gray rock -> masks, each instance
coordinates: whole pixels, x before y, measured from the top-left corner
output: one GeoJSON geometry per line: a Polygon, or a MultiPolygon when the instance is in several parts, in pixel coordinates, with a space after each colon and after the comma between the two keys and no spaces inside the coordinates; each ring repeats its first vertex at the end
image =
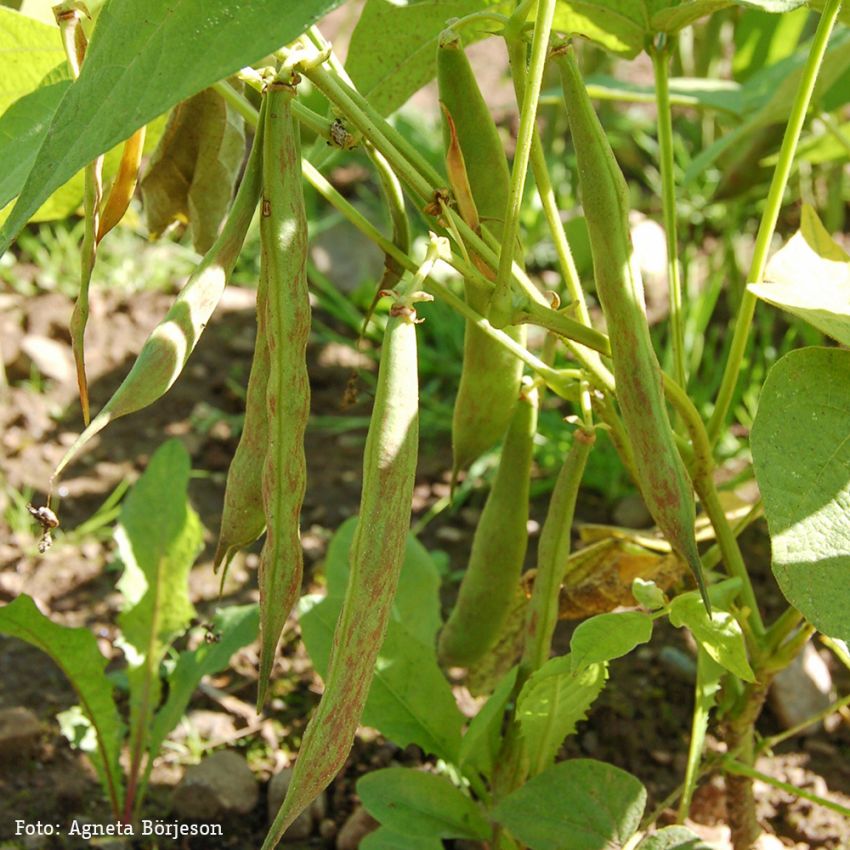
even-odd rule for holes
{"type": "Polygon", "coordinates": [[[369,834],[377,829],[379,824],[366,810],[363,806],[358,806],[347,819],[338,833],[336,844],[336,850],[357,850],[362,840],[369,834]]]}
{"type": "Polygon", "coordinates": [[[0,758],[7,759],[29,754],[35,749],[41,734],[41,727],[37,716],[31,711],[23,707],[15,707],[7,709],[0,710],[0,758]]]}
{"type": "MultiPolygon", "coordinates": [[[[282,842],[289,843],[306,839],[312,835],[317,825],[325,818],[327,810],[327,795],[323,792],[306,810],[301,813],[283,835],[282,842]]],[[[284,768],[272,777],[267,791],[268,816],[269,824],[273,821],[282,803],[291,781],[293,768],[284,768]]]]}
{"type": "Polygon", "coordinates": [[[198,820],[218,820],[230,814],[246,814],[256,806],[259,796],[258,784],[243,757],[231,751],[219,751],[188,769],[184,777],[174,790],[172,797],[173,812],[179,817],[198,820]]]}
{"type": "MultiPolygon", "coordinates": [[[[828,707],[832,700],[832,681],[828,667],[812,644],[808,643],[789,666],[783,670],[774,678],[769,695],[771,707],[784,728],[788,730],[828,707]]],[[[809,727],[800,734],[813,734],[821,728],[822,724],[818,723],[809,727]]]]}

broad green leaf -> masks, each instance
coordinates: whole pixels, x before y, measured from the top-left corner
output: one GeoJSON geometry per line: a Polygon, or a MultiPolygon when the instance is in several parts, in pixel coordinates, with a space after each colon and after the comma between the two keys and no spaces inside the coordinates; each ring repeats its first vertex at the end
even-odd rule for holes
{"type": "Polygon", "coordinates": [[[644,837],[635,850],[711,850],[708,846],[690,830],[681,826],[671,826],[662,829],[648,836],[644,837]]]}
{"type": "MultiPolygon", "coordinates": [[[[393,603],[392,618],[402,624],[408,632],[424,644],[432,644],[442,622],[439,593],[440,575],[432,558],[423,545],[412,534],[407,537],[404,562],[396,595],[393,603]]],[[[343,599],[349,575],[349,552],[357,523],[357,516],[345,521],[337,530],[329,544],[325,564],[329,597],[343,599]]]]}
{"type": "Polygon", "coordinates": [[[491,833],[490,825],[477,805],[444,777],[408,768],[388,768],[367,774],[357,782],[357,792],[364,806],[380,823],[401,834],[418,837],[487,839],[491,833]]]}
{"type": "Polygon", "coordinates": [[[0,115],[14,102],[38,88],[44,79],[54,71],[54,76],[67,77],[66,60],[59,29],[55,25],[49,26],[11,9],[0,7],[0,79],[2,83],[0,90],[0,115]]]}
{"type": "Polygon", "coordinates": [[[175,221],[189,223],[193,245],[197,253],[204,254],[214,242],[230,203],[236,179],[243,163],[245,144],[243,120],[215,89],[206,89],[178,105],[171,112],[167,125],[140,184],[147,226],[152,236],[157,237],[175,221]]]}
{"type": "Polygon", "coordinates": [[[612,765],[590,759],[576,759],[559,763],[532,779],[499,803],[493,811],[493,817],[509,829],[513,835],[532,850],[611,850],[622,847],[637,830],[646,802],[646,791],[640,781],[630,774],[612,765]]]}
{"type": "MultiPolygon", "coordinates": [[[[792,54],[784,59],[755,73],[741,88],[741,100],[746,120],[700,152],[690,164],[684,176],[683,184],[688,184],[723,155],[727,151],[751,138],[756,130],[774,123],[783,123],[787,120],[799,86],[805,63],[809,56],[811,43],[807,42],[792,54]]],[[[813,98],[815,104],[840,79],[850,66],[850,29],[840,28],[833,32],[825,58],[820,70],[813,98]]]]}
{"type": "Polygon", "coordinates": [[[499,683],[484,705],[473,718],[462,738],[458,760],[460,769],[465,771],[471,767],[479,771],[486,777],[492,776],[493,769],[502,741],[502,727],[506,708],[516,680],[517,668],[513,668],[499,683]]]}
{"type": "MultiPolygon", "coordinates": [[[[44,87],[16,102],[0,119],[0,162],[4,161],[4,152],[8,145],[17,148],[21,138],[34,132],[40,141],[46,131],[46,124],[39,123],[38,115],[29,113],[30,107],[38,108],[37,103],[42,97],[55,108],[61,93],[71,82],[44,87]],[[23,124],[18,135],[18,119],[22,119],[23,124]],[[29,122],[34,119],[37,123],[34,128],[29,122]],[[61,90],[59,95],[54,94],[57,87],[61,90]]],[[[53,193],[30,218],[30,222],[52,221],[65,218],[79,211],[82,205],[84,190],[84,172],[79,172],[53,193]]],[[[21,188],[37,151],[36,144],[29,158],[0,177],[0,202],[4,199],[11,201],[21,188]]],[[[118,169],[123,149],[123,142],[104,155],[102,170],[105,192],[118,169]]],[[[165,115],[147,125],[144,153],[150,153],[155,147],[165,126],[165,115]]],[[[0,213],[0,225],[7,219],[13,207],[10,202],[0,213]]]]}
{"type": "Polygon", "coordinates": [[[70,628],[56,624],[41,614],[30,596],[22,595],[0,609],[0,633],[19,638],[45,652],[60,668],[75,690],[84,713],[96,731],[98,748],[91,753],[92,762],[115,810],[120,811],[123,797],[119,759],[125,729],[113,698],[113,685],[104,672],[108,661],[99,651],[95,636],[85,628],[70,628]]]}
{"type": "Polygon", "coordinates": [[[533,772],[538,773],[546,769],[553,760],[565,738],[574,732],[578,722],[584,719],[588,710],[603,688],[608,676],[607,665],[602,663],[587,666],[575,672],[570,654],[550,660],[531,676],[523,687],[517,700],[516,717],[520,727],[533,772]]]}
{"type": "Polygon", "coordinates": [[[652,620],[647,614],[640,612],[615,612],[595,615],[579,624],[571,637],[570,644],[573,671],[577,673],[585,668],[595,664],[612,660],[626,655],[639,645],[649,641],[652,634],[652,620]]]}
{"type": "Polygon", "coordinates": [[[815,626],[830,637],[850,640],[850,527],[847,520],[850,501],[850,351],[833,348],[808,348],[788,353],[771,368],[763,389],[750,439],[756,476],[763,497],[772,546],[772,570],[785,597],[815,626]]]}
{"type": "Polygon", "coordinates": [[[99,16],[79,79],[69,87],[57,109],[14,210],[0,233],[0,255],[36,210],[55,191],[96,156],[108,150],[177,103],[285,45],[338,4],[341,0],[305,0],[282,4],[276,0],[147,0],[142,10],[137,0],[108,0],[99,16]]]}
{"type": "Polygon", "coordinates": [[[761,299],[807,321],[812,325],[845,345],[850,344],[850,257],[834,240],[821,223],[812,207],[807,204],[803,206],[800,229],[771,259],[766,269],[764,283],[748,285],[748,289],[761,299]]]}
{"type": "Polygon", "coordinates": [[[131,726],[134,741],[147,738],[147,727],[159,702],[161,690],[159,667],[172,640],[186,629],[194,614],[188,593],[188,574],[202,544],[202,528],[197,515],[187,504],[187,491],[190,469],[190,459],[183,445],[176,439],[164,443],[153,455],[146,470],[131,490],[123,504],[115,536],[124,571],[117,586],[124,596],[124,608],[118,619],[122,631],[130,684],[131,726]],[[144,737],[136,738],[140,728],[144,737]]]}
{"type": "MultiPolygon", "coordinates": [[[[362,723],[377,729],[402,748],[413,742],[429,753],[435,754],[450,761],[456,761],[460,745],[460,735],[463,719],[448,684],[437,663],[433,642],[424,644],[397,620],[391,619],[378,657],[374,675],[362,717],[362,723]]],[[[299,606],[299,620],[304,641],[316,670],[322,677],[326,675],[334,631],[341,605],[341,597],[314,597],[302,597],[299,606]]]]}
{"type": "Polygon", "coordinates": [[[0,117],[0,161],[3,165],[0,171],[0,211],[18,194],[31,168],[46,133],[50,119],[70,84],[70,79],[43,85],[25,95],[11,105],[0,117]]]}
{"type": "Polygon", "coordinates": [[[166,736],[180,721],[196,688],[204,676],[212,675],[228,667],[231,655],[257,638],[259,626],[259,614],[257,604],[242,606],[232,606],[222,609],[215,617],[211,625],[217,639],[212,643],[203,643],[194,650],[181,652],[173,669],[168,678],[168,696],[162,707],[155,715],[148,743],[150,766],[166,736]]]}
{"type": "Polygon", "coordinates": [[[697,593],[690,592],[679,595],[672,600],[669,611],[670,622],[677,628],[686,626],[700,645],[712,659],[744,681],[753,682],[755,677],[747,659],[746,644],[742,630],[738,622],[729,612],[722,610],[713,603],[713,611],[710,619],[701,599],[697,593]]]}
{"type": "MultiPolygon", "coordinates": [[[[20,4],[19,11],[23,14],[47,24],[55,25],[55,17],[53,13],[52,8],[55,4],[54,0],[22,0],[20,4]]],[[[90,12],[93,12],[93,2],[86,5],[90,12]]]]}
{"type": "Polygon", "coordinates": [[[382,826],[368,834],[359,844],[360,850],[398,850],[403,847],[407,850],[443,850],[444,844],[436,837],[417,837],[396,832],[386,827],[382,826]]]}
{"type": "MultiPolygon", "coordinates": [[[[384,0],[367,0],[351,38],[346,64],[346,69],[360,92],[383,114],[389,114],[405,103],[410,96],[433,78],[436,72],[437,39],[449,20],[495,5],[506,6],[489,0],[423,0],[410,4],[384,0]]],[[[475,37],[474,30],[468,27],[464,29],[464,38],[475,37]]]]}
{"type": "Polygon", "coordinates": [[[559,0],[555,15],[554,30],[569,34],[578,34],[597,42],[610,51],[632,58],[643,50],[648,38],[657,33],[673,34],[701,18],[733,5],[754,6],[772,12],[785,12],[803,5],[805,0],[721,0],[601,0],[559,0]]]}

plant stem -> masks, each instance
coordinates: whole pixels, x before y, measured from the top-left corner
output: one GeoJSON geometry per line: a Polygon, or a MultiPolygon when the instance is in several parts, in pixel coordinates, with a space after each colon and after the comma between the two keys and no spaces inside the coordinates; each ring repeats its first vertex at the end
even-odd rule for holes
{"type": "MultiPolygon", "coordinates": [[[[560,213],[548,169],[537,123],[532,125],[531,163],[538,194],[553,242],[566,288],[571,300],[575,304],[576,314],[581,322],[590,326],[589,315],[579,277],[568,241],[560,217],[560,213]]],[[[513,82],[518,105],[522,107],[527,73],[525,65],[525,44],[521,37],[506,38],[510,61],[513,82]]]]}
{"type": "MultiPolygon", "coordinates": [[[[841,0],[826,0],[793,104],[769,190],[756,239],[753,257],[747,283],[762,283],[770,244],[777,222],[797,146],[812,96],[817,78],[841,4],[841,0]]],[[[749,333],[757,299],[749,290],[745,288],[736,321],[731,345],[714,410],[708,424],[708,434],[712,445],[716,444],[724,428],[734,392],[740,375],[749,333]]]]}
{"type": "Polygon", "coordinates": [[[756,748],[758,752],[770,750],[782,742],[799,734],[850,704],[850,693],[832,703],[825,708],[801,722],[782,732],[762,739],[758,744],[756,748]]]}
{"type": "Polygon", "coordinates": [[[502,240],[495,289],[491,299],[490,314],[491,322],[497,327],[504,327],[512,322],[513,315],[511,279],[515,245],[517,240],[520,210],[530,156],[539,98],[554,13],[557,0],[539,0],[532,42],[531,59],[521,103],[520,121],[512,171],[509,197],[503,223],[502,240]]]}
{"type": "Polygon", "coordinates": [[[748,778],[750,780],[758,780],[783,791],[794,797],[801,797],[823,807],[850,818],[850,807],[844,806],[837,802],[818,795],[806,789],[777,779],[771,776],[734,759],[725,759],[722,764],[726,773],[748,778]]]}
{"type": "Polygon", "coordinates": [[[670,312],[670,327],[673,361],[673,377],[680,387],[685,387],[687,382],[685,366],[683,302],[678,249],[672,118],[669,90],[669,44],[663,36],[664,40],[656,43],[650,51],[654,70],[657,104],[659,155],[662,184],[662,208],[666,241],[670,312]]]}
{"type": "Polygon", "coordinates": [[[718,545],[722,553],[728,573],[741,580],[742,584],[740,592],[744,603],[748,609],[748,622],[756,639],[763,640],[765,629],[753,587],[735,535],[726,517],[711,476],[705,476],[694,480],[695,487],[702,503],[703,508],[708,516],[715,531],[718,545]]]}

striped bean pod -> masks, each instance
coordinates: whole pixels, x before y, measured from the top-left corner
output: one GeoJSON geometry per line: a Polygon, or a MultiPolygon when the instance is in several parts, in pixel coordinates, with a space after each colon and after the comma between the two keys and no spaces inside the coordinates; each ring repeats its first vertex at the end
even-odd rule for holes
{"type": "Polygon", "coordinates": [[[261,193],[261,164],[262,128],[257,132],[243,178],[221,233],[188,280],[165,316],[149,335],[130,371],[116,391],[64,455],[53,474],[52,482],[90,440],[113,420],[146,407],[161,397],[176,381],[199,339],[222,295],[228,278],[239,255],[261,193]]]}
{"type": "Polygon", "coordinates": [[[571,47],[563,46],[554,50],[562,81],[567,113],[577,161],[582,204],[588,225],[597,291],[608,324],[617,398],[633,449],[637,482],[650,514],[675,551],[686,561],[694,573],[706,605],[710,611],[694,530],[695,512],[693,488],[676,447],[664,397],[661,370],[650,337],[641,278],[633,253],[628,220],[628,188],[604,131],[590,101],[571,47]]]}
{"type": "MultiPolygon", "coordinates": [[[[443,108],[449,178],[462,216],[468,225],[476,229],[482,224],[499,235],[510,189],[510,173],[501,140],[489,109],[482,96],[458,35],[450,29],[440,35],[437,62],[439,95],[443,108]]],[[[502,438],[509,424],[519,391],[523,363],[468,320],[465,329],[463,366],[452,420],[453,477],[502,438]]],[[[466,301],[480,314],[487,315],[490,292],[467,280],[465,287],[466,301]]],[[[513,326],[505,330],[515,341],[525,344],[525,328],[513,326]]],[[[496,273],[475,255],[476,266],[491,280],[496,273]]]]}
{"type": "Polygon", "coordinates": [[[216,571],[223,566],[225,571],[231,559],[237,550],[248,546],[260,537],[266,525],[262,486],[269,441],[269,424],[267,404],[267,390],[270,368],[270,359],[266,327],[266,318],[268,295],[268,283],[265,275],[261,275],[257,291],[257,328],[254,352],[247,388],[244,424],[238,445],[228,471],[219,539],[214,559],[214,567],[216,571]]]}
{"type": "Polygon", "coordinates": [[[364,454],[363,484],[358,523],[349,553],[350,573],[345,597],[335,628],[324,692],[304,735],[289,789],[261,850],[272,850],[290,824],[327,786],[345,764],[370,687],[378,654],[384,640],[405,551],[418,453],[418,394],[415,302],[431,298],[415,289],[434,263],[428,259],[413,282],[399,284],[384,335],[375,398],[364,454]]]}
{"type": "Polygon", "coordinates": [[[528,543],[527,525],[528,521],[530,476],[538,408],[538,392],[533,386],[521,394],[508,429],[496,477],[475,531],[469,561],[454,608],[440,635],[438,654],[443,665],[470,666],[483,657],[496,641],[506,620],[519,582],[528,543]]]}
{"type": "Polygon", "coordinates": [[[300,592],[303,567],[303,556],[300,537],[300,513],[306,486],[306,466],[304,439],[310,407],[310,388],[305,355],[310,331],[310,308],[306,272],[308,239],[301,170],[299,127],[291,111],[296,86],[276,79],[266,90],[261,213],[261,277],[267,292],[265,318],[269,364],[266,398],[268,425],[268,446],[262,477],[262,493],[267,533],[259,564],[261,646],[258,707],[264,702],[277,645],[286,620],[300,592]]]}

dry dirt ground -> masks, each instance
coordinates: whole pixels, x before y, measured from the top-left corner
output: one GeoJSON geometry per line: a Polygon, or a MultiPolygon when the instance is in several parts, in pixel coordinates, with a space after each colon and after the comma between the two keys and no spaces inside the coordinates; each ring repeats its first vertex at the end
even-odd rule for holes
{"type": "MultiPolygon", "coordinates": [[[[250,291],[230,290],[177,385],[152,408],[113,423],[64,477],[61,510],[65,534],[43,558],[37,551],[37,528],[23,520],[15,492],[39,502],[52,468],[80,426],[66,330],[72,304],[59,294],[27,298],[2,293],[0,337],[10,384],[0,423],[3,486],[0,516],[0,605],[26,591],[58,622],[94,629],[107,656],[120,655],[112,643],[119,602],[110,536],[74,534],[121,481],[136,478],[153,452],[167,436],[178,436],[188,448],[199,476],[191,480],[190,497],[206,529],[206,547],[191,575],[191,591],[201,617],[208,617],[217,605],[218,584],[209,563],[220,516],[225,475],[236,444],[230,421],[241,409],[237,387],[246,381],[253,341],[253,305],[250,291]]],[[[651,644],[612,665],[611,681],[590,715],[565,747],[565,755],[601,758],[633,772],[646,784],[652,808],[682,781],[692,700],[688,648],[679,631],[659,628],[651,644]]],[[[267,717],[257,721],[249,708],[254,698],[256,645],[237,654],[229,671],[214,678],[191,704],[198,728],[175,735],[156,773],[145,816],[168,816],[169,791],[187,765],[208,747],[227,746],[247,755],[256,776],[263,782],[284,763],[320,690],[293,627],[280,657],[277,694],[267,717]]],[[[109,818],[87,762],[61,737],[55,714],[75,703],[72,689],[48,657],[15,639],[0,639],[0,709],[24,706],[37,714],[41,732],[27,756],[0,760],[0,842],[10,838],[14,817],[55,821],[85,816],[98,823],[109,818]]],[[[313,583],[331,532],[357,510],[363,430],[332,433],[311,428],[307,441],[309,483],[303,516],[307,587],[313,583]]],[[[94,300],[88,341],[93,406],[96,410],[117,386],[150,328],[166,310],[170,297],[150,292],[124,298],[100,292],[94,300]]],[[[790,739],[760,767],[773,774],[850,804],[850,731],[845,724],[832,734],[790,739]]],[[[760,815],[788,848],[850,848],[850,827],[840,816],[759,784],[760,815]]],[[[355,746],[346,770],[332,787],[323,829],[302,846],[329,847],[355,805],[354,782],[363,772],[391,762],[418,763],[420,752],[400,751],[365,731],[355,746]]],[[[339,416],[342,394],[356,359],[345,346],[312,344],[310,354],[314,415],[339,416]]],[[[446,550],[452,569],[462,568],[477,513],[473,509],[436,518],[422,537],[427,548],[446,550]]],[[[423,445],[416,490],[416,515],[447,493],[448,446],[423,445]]],[[[692,815],[714,839],[723,842],[724,792],[721,778],[709,777],[698,791],[692,815]]],[[[267,818],[263,797],[252,815],[228,822],[223,847],[259,847],[267,818]]],[[[228,578],[223,604],[256,600],[256,554],[239,557],[228,578]]],[[[766,541],[757,528],[746,541],[766,599],[777,599],[768,574],[766,541]]],[[[589,495],[580,505],[579,518],[604,520],[605,508],[589,495]]],[[[765,735],[778,730],[777,721],[768,708],[759,725],[765,735]]],[[[346,415],[369,415],[367,397],[346,415]]],[[[571,624],[564,623],[558,641],[567,641],[571,624]]],[[[42,843],[28,846],[59,847],[72,845],[42,843]]],[[[539,520],[546,505],[533,506],[539,520]]],[[[207,847],[190,843],[160,846],[207,847]]]]}

